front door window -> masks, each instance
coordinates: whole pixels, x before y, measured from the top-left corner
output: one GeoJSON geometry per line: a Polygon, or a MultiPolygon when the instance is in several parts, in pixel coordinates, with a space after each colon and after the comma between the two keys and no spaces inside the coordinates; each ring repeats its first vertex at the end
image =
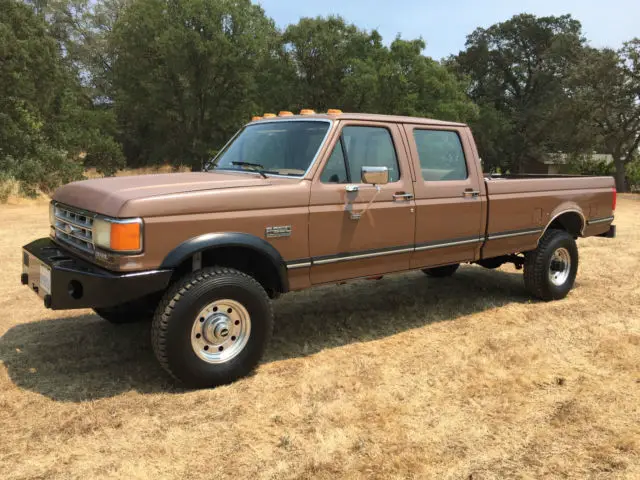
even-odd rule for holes
{"type": "Polygon", "coordinates": [[[323,183],[361,183],[361,169],[365,166],[386,166],[389,171],[389,183],[399,181],[400,175],[395,147],[389,129],[382,127],[356,126],[345,126],[323,171],[320,178],[323,183]]]}

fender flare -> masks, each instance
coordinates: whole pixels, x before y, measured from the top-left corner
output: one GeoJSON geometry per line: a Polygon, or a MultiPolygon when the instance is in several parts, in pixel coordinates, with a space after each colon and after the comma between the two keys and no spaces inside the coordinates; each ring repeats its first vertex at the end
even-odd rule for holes
{"type": "Polygon", "coordinates": [[[197,253],[213,249],[225,247],[238,247],[250,249],[260,254],[270,262],[278,276],[281,292],[286,293],[289,289],[289,285],[286,264],[283,258],[275,247],[263,239],[251,234],[239,232],[226,232],[222,233],[211,233],[198,236],[185,241],[180,244],[168,253],[161,264],[160,268],[165,269],[172,269],[176,268],[185,261],[197,253]]]}
{"type": "Polygon", "coordinates": [[[544,235],[554,221],[561,216],[569,213],[578,214],[581,219],[581,226],[579,236],[584,236],[584,231],[587,225],[587,222],[583,212],[578,206],[569,205],[565,206],[561,206],[561,208],[564,207],[564,209],[557,208],[552,214],[550,219],[547,223],[542,231],[542,234],[538,237],[537,243],[541,240],[544,235]]]}

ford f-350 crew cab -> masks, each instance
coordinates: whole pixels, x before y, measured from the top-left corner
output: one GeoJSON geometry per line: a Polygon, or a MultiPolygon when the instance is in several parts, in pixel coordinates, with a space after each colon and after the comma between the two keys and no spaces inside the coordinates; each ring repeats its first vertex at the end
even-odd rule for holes
{"type": "Polygon", "coordinates": [[[437,278],[452,275],[463,261],[494,269],[507,261],[524,268],[524,284],[532,295],[545,301],[563,298],[573,286],[578,266],[577,237],[615,236],[613,222],[616,194],[612,177],[529,176],[484,176],[470,129],[464,124],[418,118],[332,112],[325,114],[289,115],[257,119],[243,127],[207,166],[207,171],[87,180],[69,184],[55,191],[50,209],[51,235],[24,246],[22,280],[52,309],[92,308],[102,317],[117,324],[152,317],[152,344],[159,362],[172,375],[191,387],[211,386],[229,382],[250,372],[257,365],[273,329],[272,297],[318,285],[417,269],[437,278]]]}

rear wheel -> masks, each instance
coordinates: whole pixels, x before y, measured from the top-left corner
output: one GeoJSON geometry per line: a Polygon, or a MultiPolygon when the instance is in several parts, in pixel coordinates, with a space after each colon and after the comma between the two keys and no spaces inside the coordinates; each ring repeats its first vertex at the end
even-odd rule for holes
{"type": "Polygon", "coordinates": [[[255,279],[239,271],[228,268],[206,268],[188,275],[179,281],[166,293],[155,314],[152,326],[152,345],[157,358],[166,371],[187,386],[196,388],[211,387],[231,382],[251,372],[259,362],[271,335],[273,327],[273,312],[267,293],[255,279]]]}
{"type": "Polygon", "coordinates": [[[429,276],[434,277],[440,278],[452,276],[456,272],[459,267],[459,264],[454,264],[438,267],[428,268],[421,270],[429,276]]]}
{"type": "Polygon", "coordinates": [[[531,294],[540,299],[547,301],[560,299],[565,297],[574,285],[578,267],[578,250],[574,237],[565,231],[554,229],[549,229],[540,240],[537,250],[525,253],[524,274],[525,285],[531,294]]]}

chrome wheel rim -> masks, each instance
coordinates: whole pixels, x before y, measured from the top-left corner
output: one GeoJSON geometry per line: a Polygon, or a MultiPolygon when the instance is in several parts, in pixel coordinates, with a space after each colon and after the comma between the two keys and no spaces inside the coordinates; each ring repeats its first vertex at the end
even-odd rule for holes
{"type": "Polygon", "coordinates": [[[571,268],[571,257],[568,250],[564,248],[558,248],[553,254],[549,267],[549,279],[552,284],[556,286],[561,286],[566,282],[569,276],[571,268]]]}
{"type": "Polygon", "coordinates": [[[197,356],[206,362],[214,364],[225,363],[236,357],[245,347],[249,339],[251,328],[251,321],[249,313],[244,306],[235,300],[221,299],[206,305],[199,313],[194,321],[191,334],[191,341],[192,347],[197,356]]]}

